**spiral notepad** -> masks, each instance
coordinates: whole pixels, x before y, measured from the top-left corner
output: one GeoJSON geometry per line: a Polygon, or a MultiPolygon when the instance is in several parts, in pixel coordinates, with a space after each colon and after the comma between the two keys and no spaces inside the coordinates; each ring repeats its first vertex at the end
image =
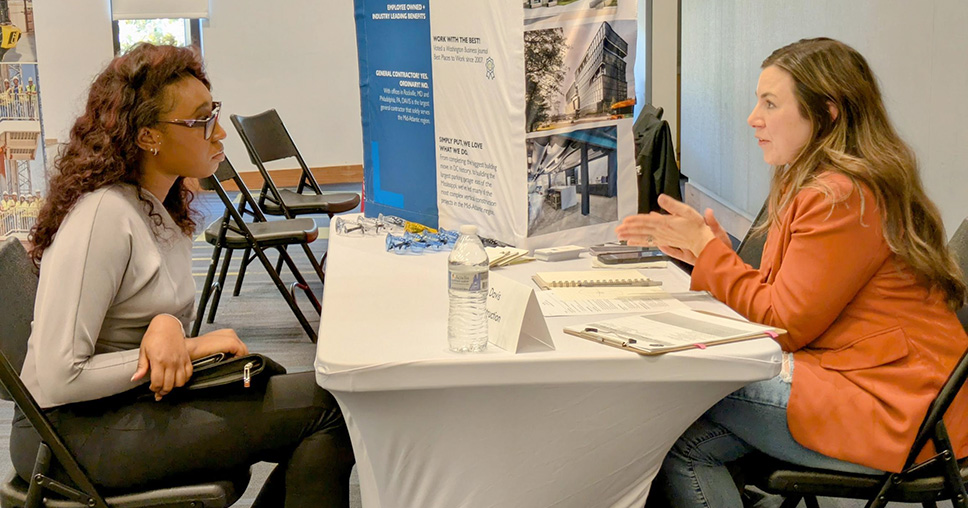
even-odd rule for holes
{"type": "Polygon", "coordinates": [[[579,287],[624,286],[651,286],[660,284],[642,275],[637,270],[614,270],[606,272],[599,270],[589,271],[547,272],[541,272],[532,276],[532,280],[543,290],[556,288],[579,287]]]}

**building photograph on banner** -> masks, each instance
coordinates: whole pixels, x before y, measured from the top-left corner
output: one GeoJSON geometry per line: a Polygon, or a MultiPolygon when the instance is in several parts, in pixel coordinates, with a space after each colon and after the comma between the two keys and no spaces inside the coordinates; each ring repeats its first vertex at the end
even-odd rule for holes
{"type": "Polygon", "coordinates": [[[528,238],[616,222],[620,216],[619,203],[620,173],[627,182],[632,170],[628,160],[629,140],[635,93],[634,73],[636,25],[635,0],[530,0],[525,2],[525,52],[526,132],[528,192],[528,238]]]}
{"type": "Polygon", "coordinates": [[[634,73],[634,47],[630,47],[629,41],[634,41],[636,29],[635,20],[614,20],[575,24],[570,26],[530,30],[525,32],[526,86],[526,128],[528,132],[561,128],[577,124],[612,119],[631,118],[634,102],[634,73]]]}
{"type": "Polygon", "coordinates": [[[529,237],[618,220],[617,179],[617,127],[609,126],[563,132],[558,134],[529,138],[527,142],[528,177],[529,237]]]}

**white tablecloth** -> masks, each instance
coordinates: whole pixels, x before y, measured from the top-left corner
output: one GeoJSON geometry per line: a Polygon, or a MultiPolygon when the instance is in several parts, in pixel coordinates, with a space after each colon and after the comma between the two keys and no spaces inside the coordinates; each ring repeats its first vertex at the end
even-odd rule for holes
{"type": "MultiPolygon", "coordinates": [[[[546,507],[642,507],[661,460],[682,431],[717,400],[748,383],[779,374],[781,349],[769,338],[653,357],[644,357],[563,334],[562,326],[595,320],[603,316],[576,316],[547,319],[557,350],[513,355],[491,345],[483,354],[455,354],[447,350],[447,253],[402,256],[384,252],[382,237],[342,237],[331,230],[322,316],[316,362],[317,381],[337,398],[346,419],[357,459],[363,503],[365,508],[546,507]]],[[[497,269],[503,275],[527,282],[535,271],[589,269],[590,259],[586,253],[578,260],[554,263],[535,262],[497,269]]],[[[686,291],[689,277],[676,268],[646,271],[650,277],[662,280],[668,291],[686,291]]],[[[723,313],[729,309],[704,297],[689,305],[723,313]]]]}

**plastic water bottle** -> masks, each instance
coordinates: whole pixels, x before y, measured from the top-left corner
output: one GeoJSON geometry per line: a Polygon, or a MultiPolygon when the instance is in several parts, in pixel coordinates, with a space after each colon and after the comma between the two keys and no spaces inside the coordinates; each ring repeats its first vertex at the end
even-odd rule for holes
{"type": "Polygon", "coordinates": [[[486,307],[488,288],[488,258],[481,240],[477,235],[477,227],[473,225],[464,225],[459,228],[460,235],[448,259],[449,281],[449,297],[448,338],[450,350],[457,352],[479,352],[486,349],[488,338],[486,307]]]}

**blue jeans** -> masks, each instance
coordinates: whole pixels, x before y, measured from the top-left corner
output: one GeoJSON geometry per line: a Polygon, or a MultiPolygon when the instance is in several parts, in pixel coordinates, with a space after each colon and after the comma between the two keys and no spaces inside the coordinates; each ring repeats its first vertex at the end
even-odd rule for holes
{"type": "Polygon", "coordinates": [[[677,508],[734,508],[742,506],[740,494],[725,464],[734,461],[751,452],[758,451],[777,459],[807,467],[866,474],[877,474],[882,472],[870,468],[832,458],[806,448],[795,441],[788,428],[786,411],[791,385],[778,377],[768,380],[751,384],[733,393],[715,405],[689,427],[677,441],[663,462],[662,473],[656,481],[663,484],[655,486],[667,497],[668,505],[677,508]]]}

